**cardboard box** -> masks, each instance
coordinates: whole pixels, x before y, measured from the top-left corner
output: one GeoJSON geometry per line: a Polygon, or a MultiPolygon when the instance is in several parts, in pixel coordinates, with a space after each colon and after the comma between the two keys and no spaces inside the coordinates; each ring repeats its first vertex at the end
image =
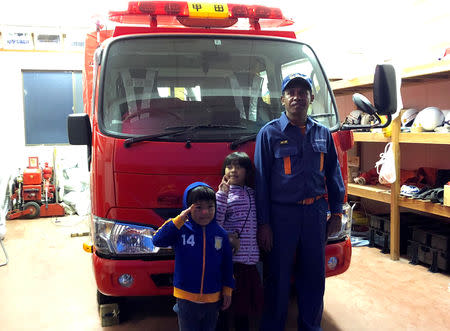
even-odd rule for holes
{"type": "Polygon", "coordinates": [[[450,185],[444,185],[444,205],[446,206],[450,206],[450,185]]]}
{"type": "Polygon", "coordinates": [[[348,156],[348,166],[351,167],[358,167],[359,169],[360,163],[360,158],[357,156],[348,156]]]}

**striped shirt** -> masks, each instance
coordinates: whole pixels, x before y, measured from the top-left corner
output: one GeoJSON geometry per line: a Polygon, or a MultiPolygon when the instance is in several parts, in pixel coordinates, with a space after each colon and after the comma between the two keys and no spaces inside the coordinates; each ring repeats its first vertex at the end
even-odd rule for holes
{"type": "Polygon", "coordinates": [[[217,222],[228,232],[236,232],[240,234],[240,248],[233,257],[233,262],[248,264],[256,264],[259,260],[259,248],[257,244],[257,225],[256,216],[255,193],[253,189],[246,186],[230,185],[229,192],[217,191],[216,196],[217,203],[216,218],[217,222]]]}

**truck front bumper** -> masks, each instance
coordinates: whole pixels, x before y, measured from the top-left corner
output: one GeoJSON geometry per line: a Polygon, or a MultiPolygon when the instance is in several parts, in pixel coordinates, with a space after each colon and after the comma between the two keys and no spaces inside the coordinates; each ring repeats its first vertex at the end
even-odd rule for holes
{"type": "Polygon", "coordinates": [[[174,266],[174,260],[158,260],[154,261],[136,260],[119,260],[107,259],[100,257],[95,253],[92,254],[94,272],[98,290],[105,295],[112,296],[148,296],[173,295],[173,288],[172,286],[174,266]],[[119,282],[121,276],[133,281],[125,286],[119,282]]]}
{"type": "Polygon", "coordinates": [[[325,250],[326,276],[327,277],[338,275],[344,273],[348,269],[350,265],[351,257],[352,250],[350,236],[344,241],[335,243],[331,243],[327,245],[325,250]]]}
{"type": "MultiPolygon", "coordinates": [[[[148,296],[171,295],[173,294],[172,280],[174,268],[174,260],[159,260],[155,261],[133,260],[116,260],[101,258],[96,253],[92,254],[94,272],[98,290],[105,295],[112,296],[148,296]],[[127,286],[122,285],[119,280],[122,275],[129,275],[132,279],[132,283],[127,286]]],[[[349,237],[344,241],[328,244],[325,251],[326,273],[326,277],[334,276],[344,273],[349,267],[351,259],[351,242],[349,237]]]]}

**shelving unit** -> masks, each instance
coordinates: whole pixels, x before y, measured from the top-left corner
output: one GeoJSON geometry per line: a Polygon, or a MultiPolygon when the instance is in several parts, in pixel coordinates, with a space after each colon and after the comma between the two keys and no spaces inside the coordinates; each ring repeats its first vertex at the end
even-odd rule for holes
{"type": "MultiPolygon", "coordinates": [[[[390,204],[391,227],[390,232],[390,258],[398,261],[400,253],[400,206],[411,210],[445,217],[450,221],[450,207],[438,204],[400,196],[400,184],[398,180],[389,187],[382,185],[361,185],[348,183],[348,194],[384,203],[390,204]]],[[[360,143],[383,143],[392,142],[392,147],[394,152],[397,178],[400,178],[400,158],[402,146],[406,144],[418,144],[447,145],[450,156],[450,133],[400,133],[400,118],[396,118],[392,123],[391,137],[385,137],[383,133],[361,132],[354,132],[354,141],[360,143]]],[[[411,68],[404,69],[402,73],[402,95],[405,103],[404,92],[415,88],[419,85],[424,86],[428,84],[450,84],[450,59],[411,68]]],[[[373,75],[349,80],[336,81],[331,84],[337,99],[338,105],[341,110],[347,108],[348,113],[352,104],[351,97],[353,93],[371,94],[373,75]]],[[[416,98],[419,104],[426,104],[428,100],[418,100],[421,98],[413,93],[408,98],[416,98]]],[[[450,110],[450,97],[446,96],[442,103],[450,110]]]]}
{"type": "MultiPolygon", "coordinates": [[[[450,144],[450,133],[440,133],[425,132],[421,133],[399,133],[399,142],[402,143],[425,144],[450,144]]],[[[356,142],[388,142],[392,140],[382,134],[384,133],[359,132],[353,132],[354,140],[356,142]]]]}

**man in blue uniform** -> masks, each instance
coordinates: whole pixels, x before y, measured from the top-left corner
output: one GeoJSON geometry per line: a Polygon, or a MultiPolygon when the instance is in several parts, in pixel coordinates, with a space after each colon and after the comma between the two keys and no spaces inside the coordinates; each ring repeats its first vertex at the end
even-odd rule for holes
{"type": "Polygon", "coordinates": [[[325,246],[328,235],[338,232],[341,228],[342,205],[345,193],[345,189],[335,147],[330,131],[325,127],[307,116],[307,111],[314,98],[311,79],[303,74],[292,74],[283,79],[281,102],[286,110],[280,117],[266,124],[260,131],[257,137],[255,151],[257,212],[259,221],[258,234],[261,248],[268,253],[268,270],[265,301],[265,309],[261,324],[261,330],[280,331],[284,330],[289,300],[290,280],[294,266],[294,272],[299,314],[298,330],[321,330],[320,326],[323,309],[323,299],[325,284],[325,246]],[[332,214],[327,223],[328,209],[332,214]],[[328,194],[328,201],[323,197],[328,194]]]}

